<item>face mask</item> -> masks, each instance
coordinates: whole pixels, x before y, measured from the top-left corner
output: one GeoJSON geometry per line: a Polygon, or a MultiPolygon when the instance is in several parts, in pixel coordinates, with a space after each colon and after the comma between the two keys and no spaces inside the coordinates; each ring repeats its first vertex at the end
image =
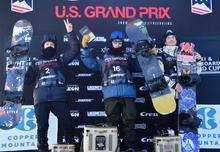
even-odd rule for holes
{"type": "Polygon", "coordinates": [[[109,49],[109,53],[115,55],[119,55],[123,54],[123,52],[122,48],[113,48],[113,47],[109,49]]]}
{"type": "Polygon", "coordinates": [[[42,51],[44,57],[48,59],[52,58],[56,53],[56,49],[52,47],[46,47],[48,48],[44,48],[42,51]]]}
{"type": "Polygon", "coordinates": [[[119,39],[114,39],[111,41],[109,53],[112,54],[116,55],[120,55],[123,54],[123,41],[119,39]]]}

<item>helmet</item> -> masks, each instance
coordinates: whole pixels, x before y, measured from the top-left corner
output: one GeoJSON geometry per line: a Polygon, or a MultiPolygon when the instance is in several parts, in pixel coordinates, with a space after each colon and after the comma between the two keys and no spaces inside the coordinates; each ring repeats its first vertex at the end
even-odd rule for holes
{"type": "Polygon", "coordinates": [[[124,45],[124,38],[125,38],[123,33],[119,31],[113,31],[110,36],[110,41],[109,39],[110,44],[109,49],[110,47],[109,53],[117,54],[117,55],[121,54],[124,50],[125,46],[124,45]],[[113,40],[115,40],[116,39],[120,39],[122,42],[122,46],[119,48],[114,48],[113,43],[112,45],[113,40]]]}
{"type": "Polygon", "coordinates": [[[111,41],[113,39],[124,39],[124,34],[122,32],[118,31],[115,31],[111,33],[110,37],[111,41]]]}
{"type": "Polygon", "coordinates": [[[57,39],[55,35],[53,34],[47,34],[43,35],[43,40],[42,38],[41,44],[42,48],[44,48],[44,44],[45,42],[50,41],[54,43],[54,44],[56,48],[57,39]]]}
{"type": "Polygon", "coordinates": [[[169,35],[173,35],[176,36],[176,34],[170,29],[168,29],[165,33],[163,37],[165,40],[169,35]]]}
{"type": "Polygon", "coordinates": [[[171,29],[168,29],[163,36],[163,41],[165,45],[166,39],[167,37],[171,35],[175,36],[175,37],[178,43],[178,41],[176,36],[176,32],[175,34],[171,29]]]}

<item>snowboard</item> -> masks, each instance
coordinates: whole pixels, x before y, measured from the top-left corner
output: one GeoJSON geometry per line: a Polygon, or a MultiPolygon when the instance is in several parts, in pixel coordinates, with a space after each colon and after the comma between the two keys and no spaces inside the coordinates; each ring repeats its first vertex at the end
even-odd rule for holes
{"type": "Polygon", "coordinates": [[[176,107],[176,103],[174,97],[171,92],[170,88],[169,88],[165,79],[164,74],[160,66],[158,58],[154,55],[151,55],[149,51],[152,47],[153,43],[153,41],[149,35],[145,24],[141,19],[137,18],[135,19],[129,20],[126,26],[126,33],[130,41],[132,42],[135,49],[136,55],[144,76],[146,83],[145,82],[146,87],[149,91],[152,101],[154,107],[157,112],[163,115],[166,115],[171,113],[175,111],[176,107]]]}
{"type": "Polygon", "coordinates": [[[179,135],[181,136],[182,142],[182,151],[185,152],[198,152],[199,150],[198,129],[199,126],[201,121],[197,116],[196,118],[196,84],[199,82],[200,78],[198,74],[197,73],[197,64],[194,56],[195,54],[194,47],[196,46],[192,43],[186,42],[184,42],[180,44],[180,49],[177,53],[177,76],[178,76],[177,80],[181,85],[183,88],[182,92],[178,95],[179,101],[179,135]]]}
{"type": "Polygon", "coordinates": [[[6,73],[6,77],[5,82],[4,89],[2,92],[1,98],[0,115],[0,129],[4,129],[5,130],[10,129],[16,127],[20,120],[21,104],[22,99],[23,95],[24,77],[28,67],[28,56],[29,48],[33,33],[33,29],[31,24],[29,21],[25,20],[21,19],[23,20],[18,20],[15,24],[13,28],[11,41],[11,45],[10,47],[5,49],[6,65],[5,69],[6,73]]]}

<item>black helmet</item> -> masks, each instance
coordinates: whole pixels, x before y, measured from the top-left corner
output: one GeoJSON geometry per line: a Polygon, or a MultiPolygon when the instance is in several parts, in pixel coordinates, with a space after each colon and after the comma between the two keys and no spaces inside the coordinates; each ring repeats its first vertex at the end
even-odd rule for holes
{"type": "Polygon", "coordinates": [[[168,29],[165,33],[163,37],[165,40],[167,36],[172,35],[176,36],[176,34],[170,29],[168,29]]]}
{"type": "Polygon", "coordinates": [[[44,47],[44,43],[48,41],[50,41],[54,43],[56,49],[56,47],[57,39],[55,35],[53,34],[46,34],[42,36],[44,37],[43,38],[41,44],[42,50],[44,47]]]}
{"type": "Polygon", "coordinates": [[[165,42],[167,37],[171,35],[174,35],[176,38],[176,33],[175,33],[170,29],[168,29],[163,36],[163,40],[165,44],[165,42]]]}

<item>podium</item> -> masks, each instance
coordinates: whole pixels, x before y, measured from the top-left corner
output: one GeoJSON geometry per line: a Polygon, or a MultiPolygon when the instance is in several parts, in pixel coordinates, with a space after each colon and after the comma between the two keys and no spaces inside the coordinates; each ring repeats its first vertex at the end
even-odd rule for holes
{"type": "Polygon", "coordinates": [[[51,152],[75,152],[75,145],[71,144],[54,144],[53,146],[52,144],[52,148],[51,152]]]}
{"type": "Polygon", "coordinates": [[[165,137],[158,136],[154,137],[154,148],[155,152],[182,152],[181,145],[181,137],[179,136],[167,136],[165,137]]]}
{"type": "Polygon", "coordinates": [[[117,127],[100,126],[96,126],[90,125],[92,126],[85,126],[83,136],[83,152],[119,152],[118,138],[118,134],[117,127]]]}

